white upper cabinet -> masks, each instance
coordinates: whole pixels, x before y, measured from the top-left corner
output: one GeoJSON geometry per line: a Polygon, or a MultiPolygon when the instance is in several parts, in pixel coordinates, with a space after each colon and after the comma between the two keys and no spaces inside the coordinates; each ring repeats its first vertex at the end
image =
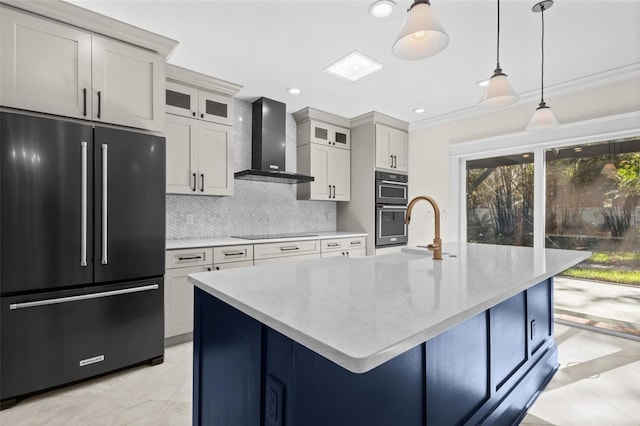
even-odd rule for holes
{"type": "Polygon", "coordinates": [[[188,86],[168,81],[166,84],[166,113],[179,115],[227,125],[233,125],[233,106],[231,97],[201,90],[188,86]]]}
{"type": "Polygon", "coordinates": [[[376,168],[386,169],[394,171],[408,172],[408,132],[378,123],[375,123],[375,130],[376,134],[375,147],[376,168]]]}
{"type": "Polygon", "coordinates": [[[2,55],[0,66],[1,78],[0,105],[78,118],[91,118],[91,34],[74,28],[3,7],[0,10],[0,44],[2,55]]]}
{"type": "Polygon", "coordinates": [[[92,35],[92,80],[93,120],[151,130],[164,130],[163,124],[164,118],[164,95],[163,90],[165,81],[164,60],[158,55],[149,51],[112,40],[92,35]]]}
{"type": "Polygon", "coordinates": [[[1,76],[0,104],[4,106],[143,129],[164,131],[164,58],[154,52],[93,34],[73,26],[56,22],[9,8],[1,7],[1,42],[3,58],[0,68],[1,76]]]}
{"type": "Polygon", "coordinates": [[[233,195],[234,189],[233,96],[242,87],[234,84],[172,65],[167,65],[167,78],[172,79],[166,82],[167,168],[167,193],[222,196],[233,195]]]}
{"type": "Polygon", "coordinates": [[[299,199],[338,201],[350,201],[351,147],[351,139],[348,119],[308,107],[293,114],[297,124],[297,172],[314,176],[314,182],[297,184],[297,195],[299,199]]]}

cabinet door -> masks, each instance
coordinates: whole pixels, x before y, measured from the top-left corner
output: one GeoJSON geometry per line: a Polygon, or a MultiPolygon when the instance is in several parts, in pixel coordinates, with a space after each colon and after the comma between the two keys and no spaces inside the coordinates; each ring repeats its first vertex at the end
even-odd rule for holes
{"type": "Polygon", "coordinates": [[[376,168],[388,169],[394,171],[399,171],[408,172],[408,136],[407,132],[393,128],[380,124],[376,124],[376,168]]]}
{"type": "Polygon", "coordinates": [[[202,122],[199,122],[198,141],[198,183],[197,192],[201,194],[210,195],[233,195],[233,154],[232,131],[232,127],[211,123],[202,122]]]}
{"type": "Polygon", "coordinates": [[[394,157],[394,161],[393,165],[394,170],[406,172],[408,171],[408,136],[407,132],[394,129],[392,129],[390,140],[390,151],[394,157]]]}
{"type": "Polygon", "coordinates": [[[166,121],[166,187],[166,193],[185,194],[194,194],[196,191],[196,183],[197,171],[196,167],[198,156],[198,146],[197,142],[198,134],[198,121],[194,119],[190,119],[173,115],[167,114],[166,121]]]}
{"type": "Polygon", "coordinates": [[[93,120],[150,130],[164,131],[165,79],[165,67],[163,59],[159,55],[143,49],[94,35],[92,39],[92,50],[93,120]]]}
{"type": "Polygon", "coordinates": [[[91,90],[91,35],[77,29],[2,7],[0,15],[0,45],[2,53],[0,64],[0,105],[78,118],[90,118],[91,114],[90,94],[91,90]]]}
{"type": "Polygon", "coordinates": [[[193,118],[197,118],[198,102],[198,89],[167,81],[166,84],[166,112],[172,114],[193,118]]]}
{"type": "Polygon", "coordinates": [[[336,126],[332,126],[333,142],[334,147],[339,147],[345,149],[350,149],[350,129],[345,128],[336,126]]]}
{"type": "Polygon", "coordinates": [[[194,286],[187,281],[187,276],[193,273],[204,272],[212,270],[210,266],[200,266],[198,267],[193,267],[172,269],[166,270],[165,277],[165,338],[181,334],[188,333],[193,331],[193,324],[194,286]]]}
{"type": "Polygon", "coordinates": [[[233,125],[233,115],[232,100],[231,98],[208,92],[199,91],[198,95],[199,103],[198,113],[200,119],[216,123],[227,125],[233,125]]]}
{"type": "Polygon", "coordinates": [[[328,182],[333,188],[333,195],[332,199],[336,201],[350,201],[350,151],[348,150],[336,148],[329,149],[328,182]]]}
{"type": "Polygon", "coordinates": [[[310,142],[327,146],[332,144],[333,134],[333,129],[331,125],[324,123],[311,120],[310,123],[310,142]]]}
{"type": "Polygon", "coordinates": [[[329,166],[329,158],[332,147],[316,144],[310,144],[310,174],[314,177],[314,181],[310,183],[310,199],[321,200],[329,200],[332,196],[331,183],[328,176],[329,166]]]}

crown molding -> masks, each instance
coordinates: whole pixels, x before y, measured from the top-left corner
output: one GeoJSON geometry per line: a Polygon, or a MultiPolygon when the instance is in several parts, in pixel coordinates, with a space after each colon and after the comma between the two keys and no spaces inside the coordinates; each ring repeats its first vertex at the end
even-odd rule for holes
{"type": "MultiPolygon", "coordinates": [[[[545,88],[545,98],[549,98],[563,95],[579,91],[586,90],[622,81],[629,80],[640,77],[640,63],[634,63],[629,65],[578,78],[551,86],[545,88]]],[[[519,100],[516,104],[505,107],[492,109],[481,108],[476,105],[455,111],[422,119],[411,124],[409,130],[414,131],[428,128],[464,119],[483,115],[493,111],[513,107],[528,101],[538,101],[540,94],[539,88],[535,90],[521,93],[518,94],[519,100]]]]}
{"type": "Polygon", "coordinates": [[[298,124],[307,120],[316,120],[341,126],[346,128],[350,128],[350,120],[344,117],[335,114],[320,110],[310,107],[306,107],[293,113],[293,117],[298,124]]]}
{"type": "Polygon", "coordinates": [[[367,124],[371,124],[380,123],[400,130],[407,131],[409,130],[409,123],[376,111],[372,111],[356,117],[355,117],[350,120],[351,127],[356,127],[367,124]]]}
{"type": "Polygon", "coordinates": [[[167,59],[178,46],[178,41],[166,37],[91,11],[75,5],[59,0],[2,0],[0,3],[6,5],[50,19],[54,20],[137,46],[157,53],[167,59]]]}
{"type": "Polygon", "coordinates": [[[217,92],[221,94],[233,97],[241,90],[243,86],[230,82],[207,75],[171,64],[167,63],[166,70],[166,76],[167,80],[182,84],[185,84],[200,89],[217,92]]]}

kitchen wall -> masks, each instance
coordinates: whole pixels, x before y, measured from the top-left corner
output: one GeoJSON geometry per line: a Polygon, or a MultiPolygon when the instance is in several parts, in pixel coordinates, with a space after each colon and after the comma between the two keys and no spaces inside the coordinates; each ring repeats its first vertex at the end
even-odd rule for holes
{"type": "MultiPolygon", "coordinates": [[[[526,102],[519,102],[510,107],[495,110],[479,115],[410,131],[409,142],[410,197],[424,194],[433,196],[447,213],[443,215],[441,227],[443,241],[449,241],[450,227],[455,218],[449,217],[450,206],[454,199],[450,189],[450,170],[449,147],[453,144],[472,141],[495,136],[513,134],[514,139],[523,132],[538,103],[538,99],[526,102]]],[[[640,77],[555,96],[553,94],[545,96],[545,101],[553,110],[559,122],[563,125],[617,115],[640,110],[640,77]]],[[[411,223],[409,235],[409,245],[421,245],[432,242],[434,231],[433,215],[423,214],[416,210],[416,214],[411,223]]]]}
{"type": "MultiPolygon", "coordinates": [[[[235,180],[235,192],[233,196],[225,197],[181,195],[167,195],[167,206],[166,223],[167,239],[177,239],[218,237],[253,234],[336,231],[336,203],[325,201],[296,201],[296,185],[240,180],[235,180]],[[194,224],[186,223],[192,219],[194,224]]],[[[235,122],[234,131],[235,159],[235,172],[251,168],[251,121],[252,106],[251,102],[235,99],[234,104],[235,122]]],[[[291,114],[287,113],[286,120],[286,171],[296,171],[296,124],[291,114]]]]}

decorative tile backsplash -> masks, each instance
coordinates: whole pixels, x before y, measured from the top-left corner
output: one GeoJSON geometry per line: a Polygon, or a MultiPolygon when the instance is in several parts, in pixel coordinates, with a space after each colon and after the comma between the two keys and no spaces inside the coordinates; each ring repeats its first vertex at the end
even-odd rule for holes
{"type": "MultiPolygon", "coordinates": [[[[336,203],[325,201],[297,201],[296,196],[296,185],[242,180],[235,180],[234,196],[225,197],[178,195],[167,195],[167,212],[166,223],[167,239],[176,239],[220,237],[235,235],[306,232],[336,231],[336,203]]],[[[252,106],[250,102],[235,99],[234,104],[235,115],[234,138],[234,155],[235,171],[247,170],[251,165],[251,122],[252,106]]],[[[291,114],[286,115],[286,170],[296,172],[296,124],[291,114]]]]}

